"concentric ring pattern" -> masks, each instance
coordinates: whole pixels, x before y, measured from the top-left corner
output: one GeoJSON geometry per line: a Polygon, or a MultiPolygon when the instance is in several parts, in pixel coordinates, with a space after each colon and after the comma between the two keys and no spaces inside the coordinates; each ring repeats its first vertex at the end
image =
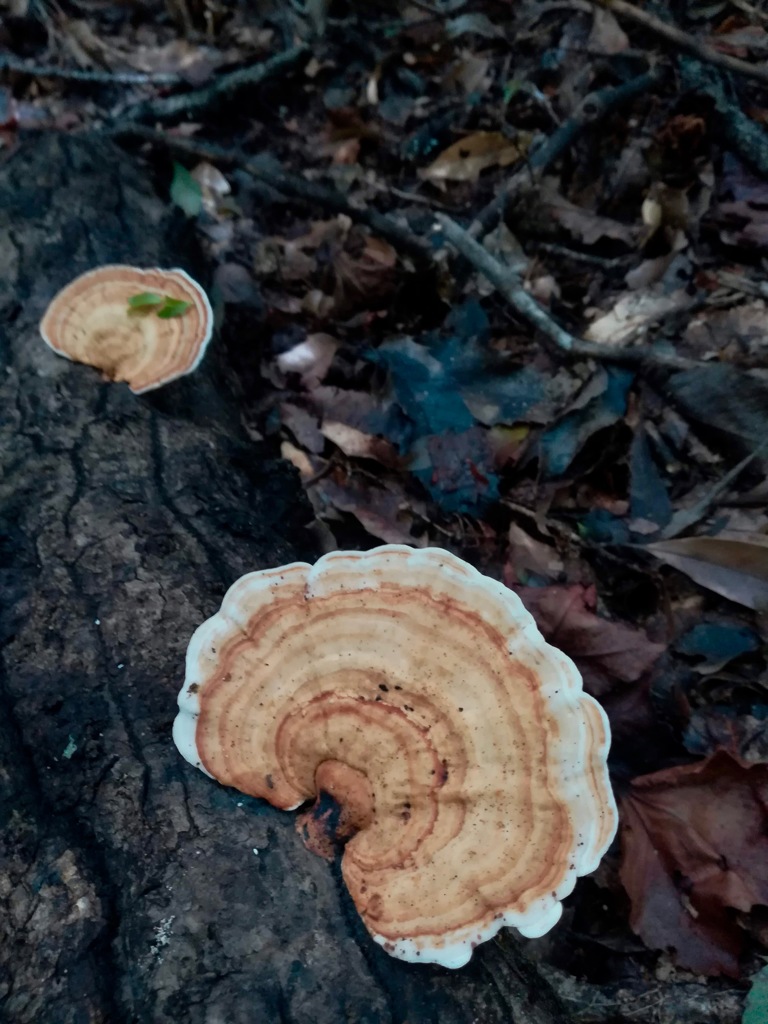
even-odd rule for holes
{"type": "Polygon", "coordinates": [[[96,367],[113,381],[126,381],[133,392],[139,394],[152,390],[194,370],[201,361],[213,330],[213,314],[205,291],[183,270],[140,269],[121,265],[107,265],[79,276],[54,297],[40,324],[41,337],[55,352],[71,360],[96,367]],[[153,310],[129,311],[129,299],[144,292],[192,303],[181,316],[161,320],[153,310]]]}
{"type": "Polygon", "coordinates": [[[600,706],[582,691],[580,675],[568,657],[546,644],[515,594],[445,551],[389,545],[364,553],[335,551],[311,566],[301,563],[245,575],[230,588],[218,613],[198,628],[190,644],[173,738],[184,757],[221,782],[288,811],[316,798],[319,788],[334,797],[357,829],[344,848],[341,871],[370,935],[393,955],[406,960],[462,966],[476,945],[510,924],[529,937],[543,934],[560,918],[561,902],[580,876],[593,870],[615,834],[617,817],[607,773],[608,723],[600,706]]]}

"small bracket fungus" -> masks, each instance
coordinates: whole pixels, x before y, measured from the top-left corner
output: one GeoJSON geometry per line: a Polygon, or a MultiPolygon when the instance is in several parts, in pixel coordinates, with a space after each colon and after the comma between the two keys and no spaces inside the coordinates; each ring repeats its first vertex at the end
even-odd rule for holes
{"type": "Polygon", "coordinates": [[[53,298],[40,324],[41,337],[58,355],[99,368],[110,380],[127,382],[132,392],[139,394],[152,390],[193,371],[202,359],[213,331],[213,313],[208,299],[201,286],[182,270],[141,269],[120,265],[108,265],[83,274],[70,283],[53,298]],[[152,309],[131,309],[129,304],[138,294],[160,294],[184,313],[160,316],[152,309]]]}
{"type": "Polygon", "coordinates": [[[190,643],[173,739],[184,757],[216,780],[289,811],[316,799],[316,807],[300,816],[300,830],[311,848],[323,852],[322,829],[329,821],[345,844],[341,871],[357,908],[374,940],[399,959],[458,967],[469,961],[472,950],[508,924],[528,937],[540,936],[555,924],[577,877],[593,871],[616,833],[617,813],[605,766],[610,733],[604,711],[582,689],[580,674],[568,658],[545,642],[515,594],[445,551],[389,545],[366,552],[333,552],[312,566],[302,563],[246,574],[229,589],[219,612],[197,629],[190,643]]]}

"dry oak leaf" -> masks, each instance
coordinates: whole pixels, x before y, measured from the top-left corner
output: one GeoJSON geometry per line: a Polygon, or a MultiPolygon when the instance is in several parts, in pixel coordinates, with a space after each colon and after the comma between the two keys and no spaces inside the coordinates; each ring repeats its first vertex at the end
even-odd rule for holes
{"type": "Polygon", "coordinates": [[[488,131],[479,131],[457,141],[439,154],[432,164],[418,172],[420,178],[433,182],[448,181],[476,182],[482,171],[495,166],[505,167],[524,157],[530,142],[530,136],[523,136],[516,142],[509,139],[502,132],[488,131]]]}
{"type": "Polygon", "coordinates": [[[768,836],[764,827],[768,811],[768,764],[748,765],[721,749],[706,760],[693,765],[679,766],[636,778],[621,803],[622,837],[621,880],[632,902],[630,925],[651,949],[673,949],[677,964],[701,974],[738,976],[744,934],[733,911],[747,912],[756,904],[768,904],[768,836]]]}
{"type": "Polygon", "coordinates": [[[649,669],[665,649],[664,645],[652,642],[642,630],[602,618],[594,614],[596,599],[595,587],[578,585],[568,586],[528,587],[512,587],[536,621],[546,640],[566,653],[575,661],[584,679],[585,689],[593,695],[601,696],[609,691],[615,682],[631,683],[636,681],[649,669]]]}

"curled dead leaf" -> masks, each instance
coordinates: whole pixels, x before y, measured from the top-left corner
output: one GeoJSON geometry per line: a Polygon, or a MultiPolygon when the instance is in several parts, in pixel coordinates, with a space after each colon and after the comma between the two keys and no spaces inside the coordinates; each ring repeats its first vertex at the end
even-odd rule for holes
{"type": "Polygon", "coordinates": [[[650,544],[646,549],[656,557],[687,575],[696,582],[728,599],[756,610],[768,609],[768,537],[762,534],[724,532],[719,535],[681,538],[650,544]]]}

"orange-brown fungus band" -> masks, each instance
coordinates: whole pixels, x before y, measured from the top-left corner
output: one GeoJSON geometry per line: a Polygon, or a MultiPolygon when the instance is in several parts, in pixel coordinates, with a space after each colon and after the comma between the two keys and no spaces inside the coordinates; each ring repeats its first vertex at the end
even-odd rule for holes
{"type": "MultiPolygon", "coordinates": [[[[583,692],[579,672],[565,655],[546,644],[515,594],[445,551],[390,545],[365,553],[335,551],[311,566],[301,562],[244,576],[228,591],[219,613],[199,627],[191,641],[173,736],[183,756],[219,781],[289,811],[326,793],[339,805],[344,847],[341,871],[354,901],[372,937],[398,958],[457,967],[467,962],[474,947],[508,924],[529,936],[543,935],[559,918],[562,898],[572,891],[576,878],[594,869],[615,834],[617,817],[607,773],[608,723],[600,706],[583,692]]],[[[301,829],[313,849],[320,848],[310,812],[301,829]]]]}
{"type": "Polygon", "coordinates": [[[152,390],[193,371],[202,359],[213,331],[213,312],[204,290],[183,270],[140,269],[122,265],[107,265],[80,275],[53,298],[40,324],[41,337],[56,353],[74,361],[99,368],[110,380],[127,382],[133,392],[139,394],[152,390]],[[152,309],[130,310],[129,299],[147,293],[190,304],[181,315],[163,319],[152,309]]]}

